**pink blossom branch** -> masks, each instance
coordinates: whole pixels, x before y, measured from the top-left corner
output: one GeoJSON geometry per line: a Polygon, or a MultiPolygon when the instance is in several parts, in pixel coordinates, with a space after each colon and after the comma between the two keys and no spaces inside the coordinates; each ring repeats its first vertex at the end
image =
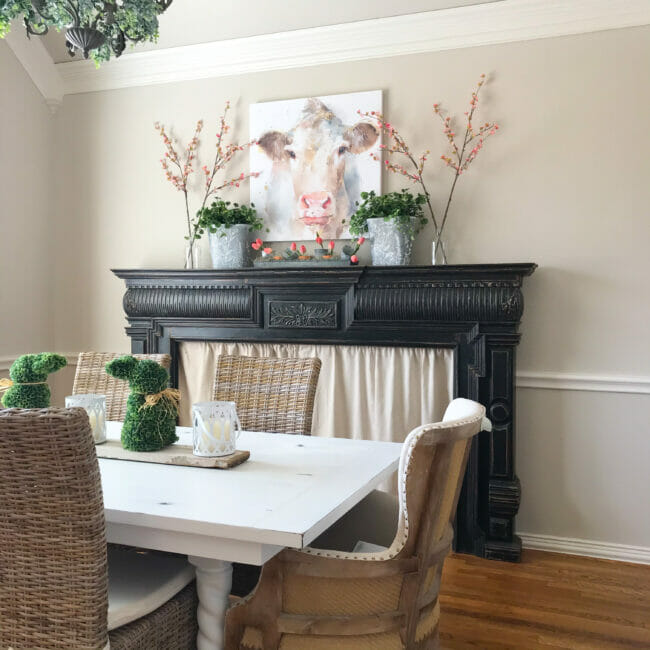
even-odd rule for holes
{"type": "MultiPolygon", "coordinates": [[[[435,114],[442,120],[443,132],[449,143],[450,151],[447,155],[443,154],[441,158],[447,166],[454,170],[454,176],[441,221],[438,223],[432,205],[432,199],[424,180],[424,170],[430,151],[426,150],[416,161],[404,139],[390,123],[386,122],[382,114],[374,111],[358,113],[376,122],[381,130],[389,136],[391,144],[379,146],[388,157],[383,161],[386,169],[391,172],[403,175],[411,181],[420,184],[434,225],[436,249],[440,247],[444,263],[446,260],[446,252],[441,238],[448,218],[451,204],[457,184],[459,176],[466,172],[484,146],[486,140],[497,132],[499,126],[492,122],[487,122],[475,129],[473,121],[479,103],[479,93],[486,80],[483,73],[471,98],[469,109],[465,114],[467,121],[461,142],[452,127],[452,118],[441,111],[439,102],[433,105],[435,114]],[[390,159],[395,154],[404,156],[410,164],[406,167],[390,159]]],[[[379,156],[370,153],[375,160],[380,160],[379,156]]]]}
{"type": "MultiPolygon", "coordinates": [[[[198,137],[203,127],[203,120],[199,120],[192,138],[184,149],[182,159],[177,150],[177,141],[168,135],[164,126],[158,123],[154,125],[163,140],[165,147],[164,157],[160,161],[167,180],[179,191],[183,193],[188,231],[188,239],[190,248],[195,244],[197,232],[198,222],[192,223],[189,205],[188,182],[189,176],[195,171],[194,167],[199,141],[198,137]],[[171,165],[178,169],[178,173],[172,172],[171,165]]],[[[219,120],[219,130],[216,137],[216,150],[214,160],[210,169],[205,164],[201,168],[205,176],[205,190],[201,204],[201,210],[205,207],[209,198],[225,188],[230,187],[238,187],[249,178],[259,176],[259,172],[243,173],[217,186],[214,185],[216,175],[225,169],[237,153],[246,149],[253,145],[256,141],[251,141],[242,145],[231,143],[224,145],[223,141],[230,128],[226,119],[231,104],[228,100],[225,105],[224,111],[219,120]]]]}

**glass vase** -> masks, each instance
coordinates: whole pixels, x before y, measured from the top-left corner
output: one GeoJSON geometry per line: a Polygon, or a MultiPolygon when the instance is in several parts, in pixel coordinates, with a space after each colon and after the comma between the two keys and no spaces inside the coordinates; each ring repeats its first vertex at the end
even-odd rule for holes
{"type": "Polygon", "coordinates": [[[185,270],[198,269],[199,267],[199,248],[198,244],[195,240],[192,244],[186,244],[185,248],[184,267],[185,270]]]}
{"type": "Polygon", "coordinates": [[[432,245],[432,265],[442,265],[447,264],[446,243],[442,238],[434,238],[432,245]]]}

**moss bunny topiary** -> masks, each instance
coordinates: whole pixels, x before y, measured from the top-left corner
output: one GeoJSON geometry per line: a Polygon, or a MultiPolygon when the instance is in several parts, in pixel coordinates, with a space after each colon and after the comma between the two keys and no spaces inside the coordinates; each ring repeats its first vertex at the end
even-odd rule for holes
{"type": "Polygon", "coordinates": [[[122,447],[132,451],[157,451],[177,441],[175,428],[178,411],[178,400],[179,394],[177,390],[167,388],[169,377],[167,370],[153,360],[138,360],[131,356],[125,355],[106,364],[106,373],[120,379],[128,380],[131,392],[128,398],[125,419],[121,434],[122,447]]]}
{"type": "Polygon", "coordinates": [[[42,353],[38,354],[27,354],[20,357],[13,363],[9,371],[11,382],[3,381],[8,389],[2,399],[2,404],[7,408],[47,408],[50,404],[50,389],[46,382],[48,375],[64,367],[67,362],[64,356],[52,353],[42,353]]]}

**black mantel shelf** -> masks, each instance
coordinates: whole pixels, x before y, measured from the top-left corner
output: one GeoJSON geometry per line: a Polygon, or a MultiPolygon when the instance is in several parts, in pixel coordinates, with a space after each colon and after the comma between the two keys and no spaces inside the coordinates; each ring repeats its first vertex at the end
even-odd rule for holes
{"type": "Polygon", "coordinates": [[[520,498],[520,484],[514,470],[515,374],[515,350],[520,338],[518,327],[523,311],[522,281],[537,268],[530,263],[396,267],[255,268],[231,270],[113,270],[127,284],[123,302],[134,353],[169,352],[172,356],[172,383],[177,384],[178,343],[182,341],[248,341],[401,346],[445,347],[455,349],[455,394],[477,400],[486,406],[494,431],[482,433],[473,445],[457,514],[456,549],[490,558],[518,561],[522,544],[513,529],[520,498]]]}

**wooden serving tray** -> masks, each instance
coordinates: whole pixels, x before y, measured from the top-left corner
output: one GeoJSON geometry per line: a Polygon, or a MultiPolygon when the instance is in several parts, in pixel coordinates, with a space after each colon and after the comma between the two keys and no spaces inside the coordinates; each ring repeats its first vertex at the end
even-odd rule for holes
{"type": "Polygon", "coordinates": [[[184,466],[219,469],[228,469],[236,466],[246,461],[250,457],[250,452],[245,450],[236,450],[233,454],[217,457],[204,457],[194,456],[192,452],[192,446],[175,444],[154,452],[142,452],[130,451],[123,448],[119,440],[110,440],[96,446],[97,457],[102,458],[184,466]]]}

